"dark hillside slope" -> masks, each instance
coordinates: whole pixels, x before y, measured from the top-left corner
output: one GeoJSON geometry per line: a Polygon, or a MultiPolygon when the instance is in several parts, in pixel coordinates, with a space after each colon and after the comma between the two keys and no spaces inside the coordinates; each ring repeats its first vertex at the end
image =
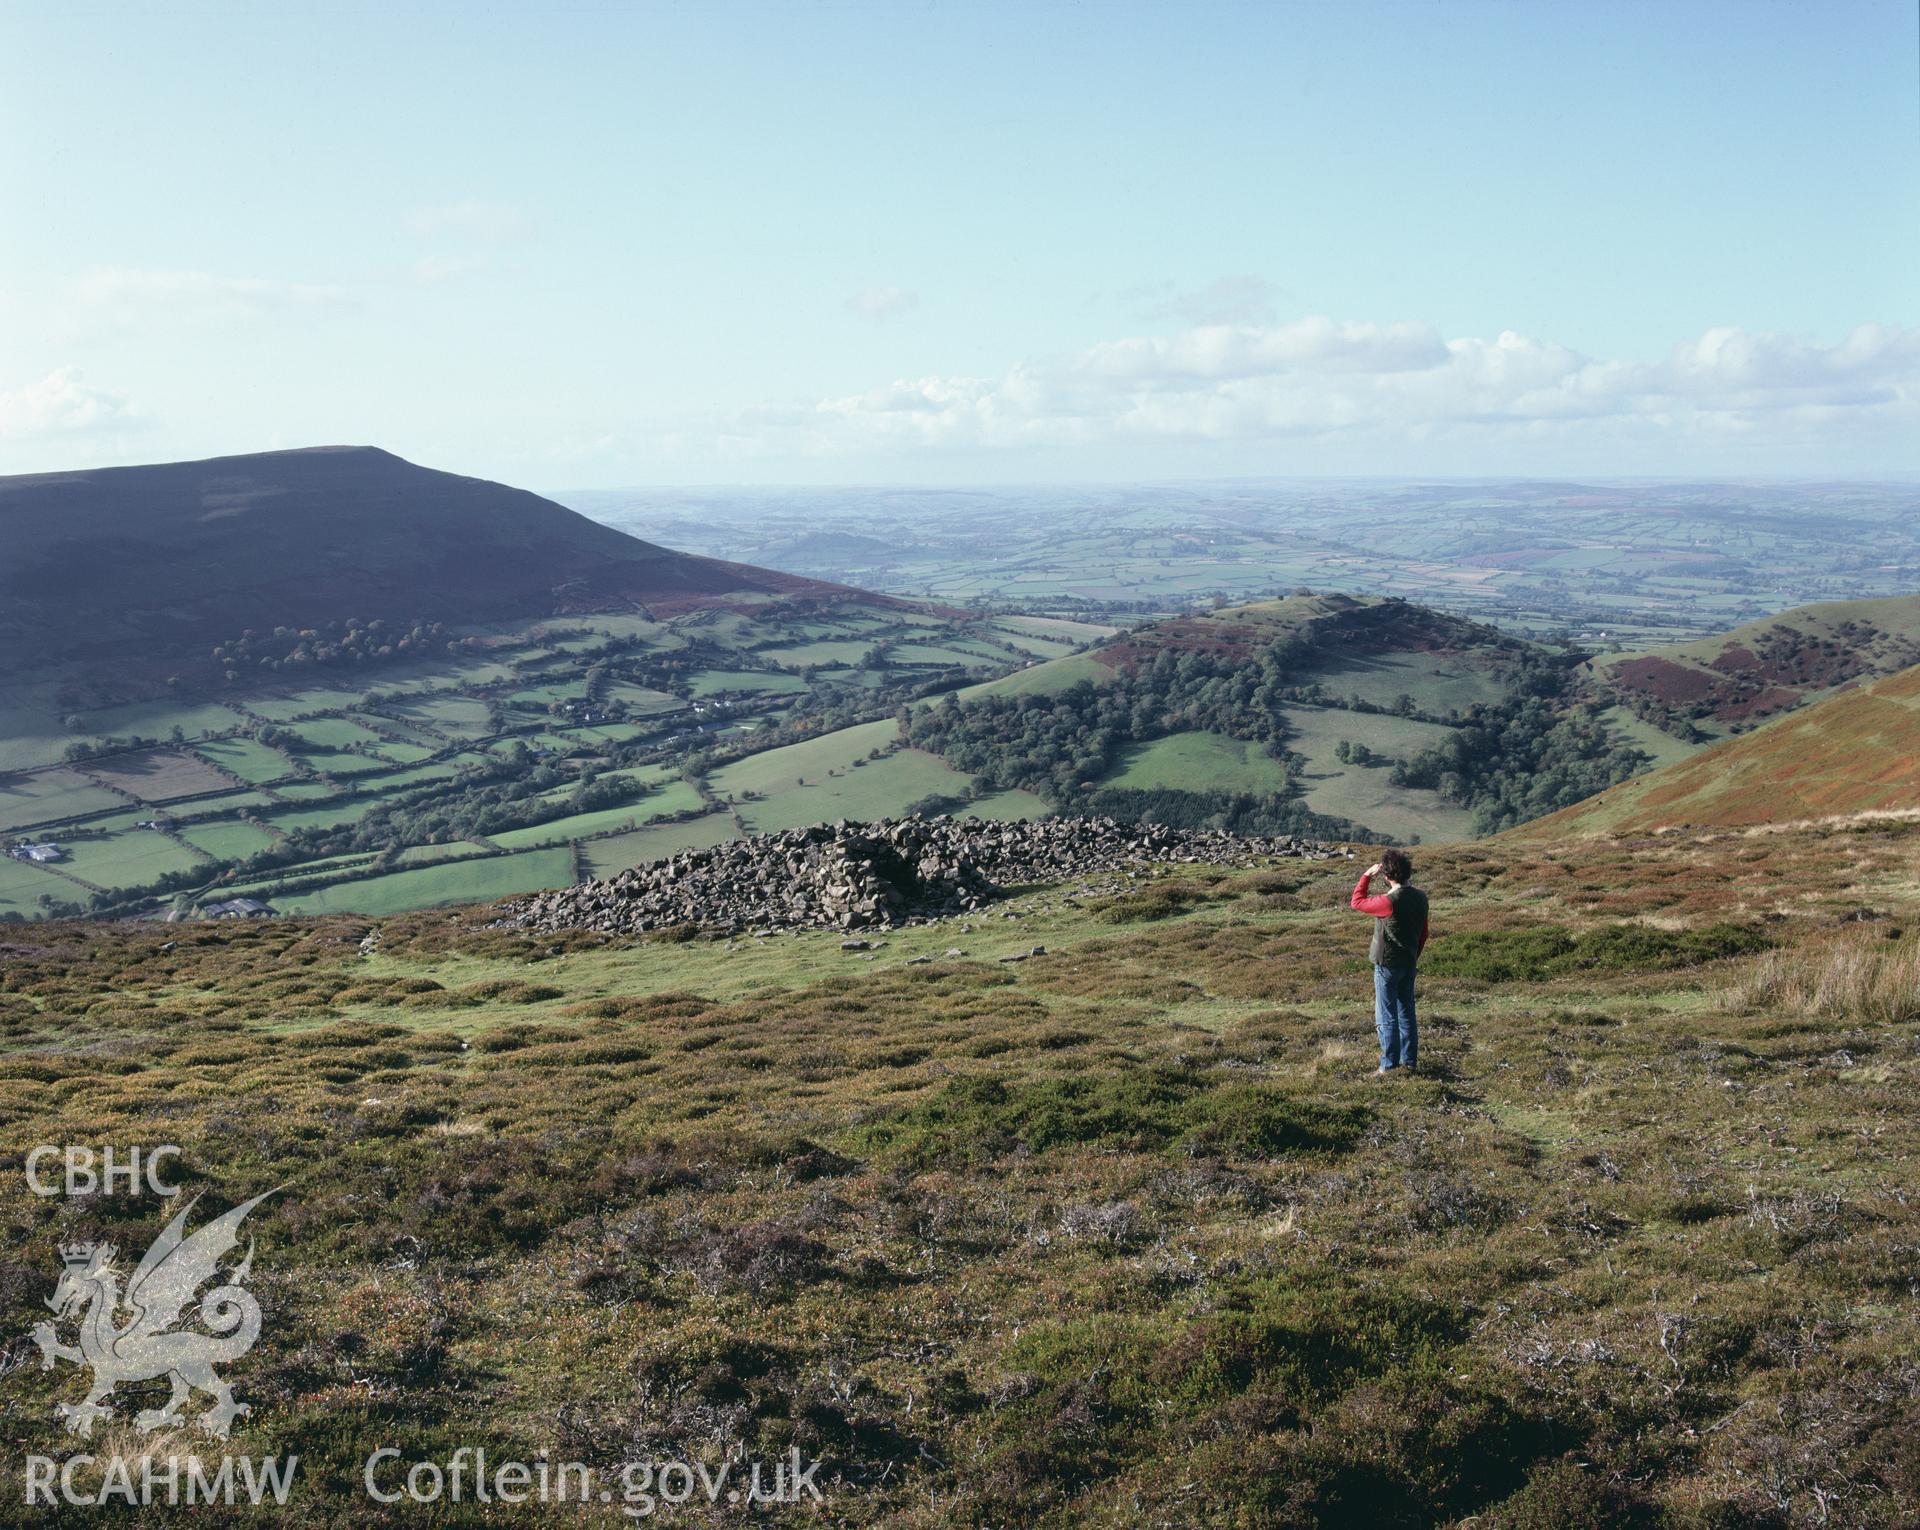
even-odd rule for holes
{"type": "Polygon", "coordinates": [[[0,478],[0,641],[16,670],[56,662],[182,665],[251,629],[318,627],[333,621],[488,623],[587,611],[642,610],[660,616],[730,598],[847,591],[804,578],[682,554],[627,536],[524,490],[425,468],[371,447],[323,447],[159,465],[0,478]]]}

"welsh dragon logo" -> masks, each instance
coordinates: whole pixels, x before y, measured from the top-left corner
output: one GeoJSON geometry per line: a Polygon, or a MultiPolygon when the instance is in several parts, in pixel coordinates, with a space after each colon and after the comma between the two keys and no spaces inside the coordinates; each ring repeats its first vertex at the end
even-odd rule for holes
{"type": "Polygon", "coordinates": [[[78,1313],[77,1346],[60,1342],[53,1322],[37,1323],[31,1335],[42,1352],[42,1370],[62,1359],[93,1368],[93,1382],[83,1402],[57,1406],[69,1432],[90,1437],[94,1420],[112,1414],[106,1400],[117,1384],[168,1377],[174,1390],[166,1406],[137,1413],[134,1424],[145,1432],[179,1423],[179,1411],[196,1389],[211,1396],[215,1404],[197,1419],[207,1432],[225,1439],[235,1419],[251,1412],[213,1368],[244,1356],[260,1336],[261,1311],[253,1295],[241,1286],[252,1267],[253,1246],[199,1302],[195,1313],[209,1332],[175,1328],[199,1287],[215,1277],[217,1264],[238,1242],[238,1229],[248,1214],[276,1189],[235,1207],[188,1236],[184,1227],[198,1196],[188,1201],[160,1233],[121,1289],[121,1274],[113,1268],[114,1245],[85,1243],[61,1246],[64,1273],[47,1305],[61,1322],[78,1313]]]}

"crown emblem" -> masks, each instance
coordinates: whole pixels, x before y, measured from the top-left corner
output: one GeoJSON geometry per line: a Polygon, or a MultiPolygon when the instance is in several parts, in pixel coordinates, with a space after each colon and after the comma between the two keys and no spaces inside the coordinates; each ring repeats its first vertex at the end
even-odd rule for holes
{"type": "MultiPolygon", "coordinates": [[[[103,1245],[84,1241],[70,1244],[60,1244],[58,1250],[60,1257],[69,1270],[79,1271],[88,1268],[94,1261],[96,1254],[101,1252],[103,1245]]],[[[110,1245],[104,1247],[105,1256],[110,1258],[113,1250],[110,1245]]]]}

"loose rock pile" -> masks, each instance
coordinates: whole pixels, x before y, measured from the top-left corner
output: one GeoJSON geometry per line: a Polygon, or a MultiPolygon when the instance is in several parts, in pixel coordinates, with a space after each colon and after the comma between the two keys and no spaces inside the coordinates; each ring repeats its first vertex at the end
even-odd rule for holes
{"type": "Polygon", "coordinates": [[[841,823],[760,835],[678,855],[598,881],[549,891],[505,904],[504,926],[535,929],[587,928],[612,933],[636,933],[691,924],[733,930],[815,927],[855,929],[886,927],[979,910],[1008,887],[1130,873],[1152,863],[1242,865],[1273,857],[1332,859],[1348,851],[1290,837],[1246,837],[1219,830],[1184,830],[1098,818],[1063,818],[1011,823],[919,816],[867,824],[841,823]]]}

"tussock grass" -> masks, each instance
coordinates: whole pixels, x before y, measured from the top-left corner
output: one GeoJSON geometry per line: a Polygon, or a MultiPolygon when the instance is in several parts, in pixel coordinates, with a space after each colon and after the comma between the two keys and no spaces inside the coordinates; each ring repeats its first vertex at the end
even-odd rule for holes
{"type": "Polygon", "coordinates": [[[1823,1019],[1895,1026],[1920,1020],[1920,940],[1856,938],[1770,952],[1754,971],[1726,993],[1725,1002],[1731,1009],[1799,1012],[1823,1019]]]}

